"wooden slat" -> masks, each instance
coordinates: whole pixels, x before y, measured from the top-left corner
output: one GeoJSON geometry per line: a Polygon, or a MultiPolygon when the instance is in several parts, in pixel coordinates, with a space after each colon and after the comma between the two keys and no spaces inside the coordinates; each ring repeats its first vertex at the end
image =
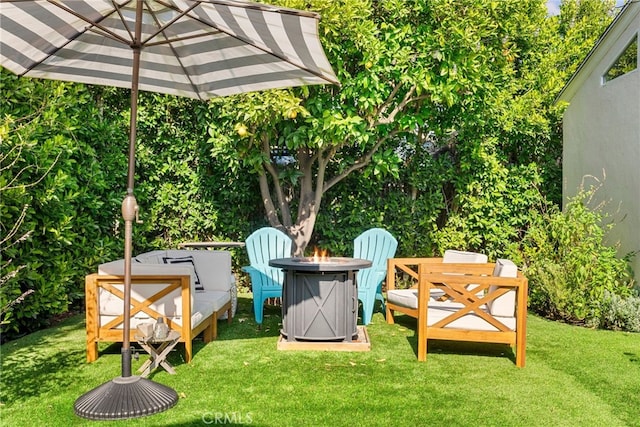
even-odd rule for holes
{"type": "Polygon", "coordinates": [[[290,342],[281,335],[276,346],[278,350],[290,350],[313,351],[351,351],[355,352],[370,351],[371,345],[366,327],[362,325],[358,325],[358,339],[351,342],[334,342],[320,341],[316,342],[310,341],[294,341],[290,342]]]}

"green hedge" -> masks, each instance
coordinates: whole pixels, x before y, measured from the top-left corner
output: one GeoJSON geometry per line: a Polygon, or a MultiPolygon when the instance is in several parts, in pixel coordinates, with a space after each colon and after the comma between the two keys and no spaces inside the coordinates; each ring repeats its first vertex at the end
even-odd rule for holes
{"type": "MultiPolygon", "coordinates": [[[[398,174],[376,175],[372,166],[350,176],[325,194],[311,244],[328,249],[335,255],[350,255],[354,238],[369,227],[387,228],[399,241],[397,256],[433,256],[451,248],[483,251],[492,258],[509,257],[524,267],[531,283],[531,308],[547,316],[597,325],[634,325],[634,299],[624,305],[612,297],[631,298],[628,263],[602,244],[601,218],[576,201],[565,215],[545,199],[539,164],[511,164],[503,158],[498,140],[468,137],[460,138],[455,148],[435,156],[418,142],[402,141],[404,154],[398,154],[398,174]]],[[[0,173],[0,214],[2,265],[0,304],[5,307],[29,289],[35,291],[3,314],[2,334],[5,339],[45,326],[51,317],[83,304],[84,275],[95,270],[99,263],[122,257],[122,224],[120,206],[125,189],[127,163],[128,91],[39,80],[19,79],[2,71],[3,93],[9,94],[0,106],[2,117],[2,167],[0,173]]],[[[134,225],[134,254],[157,248],[175,247],[184,240],[243,240],[259,226],[267,225],[256,177],[239,162],[226,163],[212,152],[206,125],[215,119],[205,103],[143,92],[141,96],[136,167],[136,194],[144,223],[134,225]]],[[[247,263],[245,250],[234,250],[234,269],[247,263]]],[[[247,285],[246,277],[239,273],[240,285],[247,285]]]]}
{"type": "Polygon", "coordinates": [[[113,257],[120,244],[117,236],[110,235],[113,224],[112,218],[117,208],[113,203],[116,174],[112,174],[105,165],[120,163],[118,157],[113,157],[110,145],[114,143],[114,125],[101,119],[93,96],[82,86],[58,82],[21,79],[2,71],[3,94],[7,95],[0,107],[2,119],[2,164],[0,179],[2,203],[0,208],[2,271],[3,280],[0,297],[0,306],[5,307],[27,290],[34,290],[23,303],[3,312],[2,325],[3,338],[42,327],[54,315],[66,312],[70,306],[84,298],[83,277],[102,259],[113,257]]]}

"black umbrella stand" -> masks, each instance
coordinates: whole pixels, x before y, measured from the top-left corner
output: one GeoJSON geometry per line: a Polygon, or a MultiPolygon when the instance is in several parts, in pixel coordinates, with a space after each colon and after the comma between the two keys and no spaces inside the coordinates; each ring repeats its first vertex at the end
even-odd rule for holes
{"type": "Polygon", "coordinates": [[[127,193],[122,204],[122,214],[125,224],[125,252],[123,328],[122,365],[122,375],[86,393],[78,398],[73,406],[77,416],[93,420],[115,420],[132,418],[150,415],[164,411],[174,406],[178,400],[177,393],[169,387],[138,376],[131,376],[130,319],[132,239],[133,222],[137,215],[138,205],[133,193],[134,181],[136,128],[142,21],[142,1],[138,0],[136,10],[135,40],[131,47],[133,52],[133,65],[131,93],[131,108],[129,146],[129,159],[127,193]]]}
{"type": "Polygon", "coordinates": [[[146,416],[165,411],[176,404],[178,397],[174,390],[166,386],[138,376],[131,376],[127,377],[118,377],[94,389],[78,398],[75,403],[74,408],[76,415],[92,420],[120,420],[146,416]]]}
{"type": "Polygon", "coordinates": [[[166,386],[141,377],[131,375],[130,320],[131,237],[132,233],[132,225],[137,209],[137,204],[133,194],[128,194],[125,198],[122,205],[123,217],[125,221],[125,266],[124,319],[122,357],[122,375],[86,393],[77,399],[74,405],[75,415],[92,420],[116,420],[140,417],[162,412],[174,406],[178,400],[177,392],[166,386]]]}

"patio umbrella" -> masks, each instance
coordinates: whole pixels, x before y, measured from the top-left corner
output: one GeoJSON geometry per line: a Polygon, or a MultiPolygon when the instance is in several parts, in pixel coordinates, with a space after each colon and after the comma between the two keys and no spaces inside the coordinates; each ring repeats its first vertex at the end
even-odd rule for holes
{"type": "Polygon", "coordinates": [[[159,92],[204,100],[215,97],[260,90],[312,84],[337,83],[337,79],[328,62],[318,38],[317,27],[319,18],[317,14],[252,2],[224,0],[1,0],[0,5],[0,66],[22,76],[131,88],[131,108],[127,192],[122,204],[122,213],[125,224],[124,318],[122,356],[122,375],[81,396],[74,405],[76,414],[89,419],[119,419],[147,415],[168,409],[177,402],[177,394],[170,388],[131,374],[130,313],[132,230],[138,207],[134,194],[134,173],[138,90],[159,92]]]}

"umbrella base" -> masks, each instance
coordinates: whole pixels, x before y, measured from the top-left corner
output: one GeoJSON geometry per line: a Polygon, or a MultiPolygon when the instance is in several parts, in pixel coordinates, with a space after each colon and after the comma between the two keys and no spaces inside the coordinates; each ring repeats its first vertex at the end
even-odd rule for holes
{"type": "Polygon", "coordinates": [[[118,420],[146,416],[165,411],[175,405],[178,399],[177,393],[173,389],[138,376],[121,377],[121,376],[101,385],[78,398],[73,406],[77,416],[93,420],[118,420]]]}

